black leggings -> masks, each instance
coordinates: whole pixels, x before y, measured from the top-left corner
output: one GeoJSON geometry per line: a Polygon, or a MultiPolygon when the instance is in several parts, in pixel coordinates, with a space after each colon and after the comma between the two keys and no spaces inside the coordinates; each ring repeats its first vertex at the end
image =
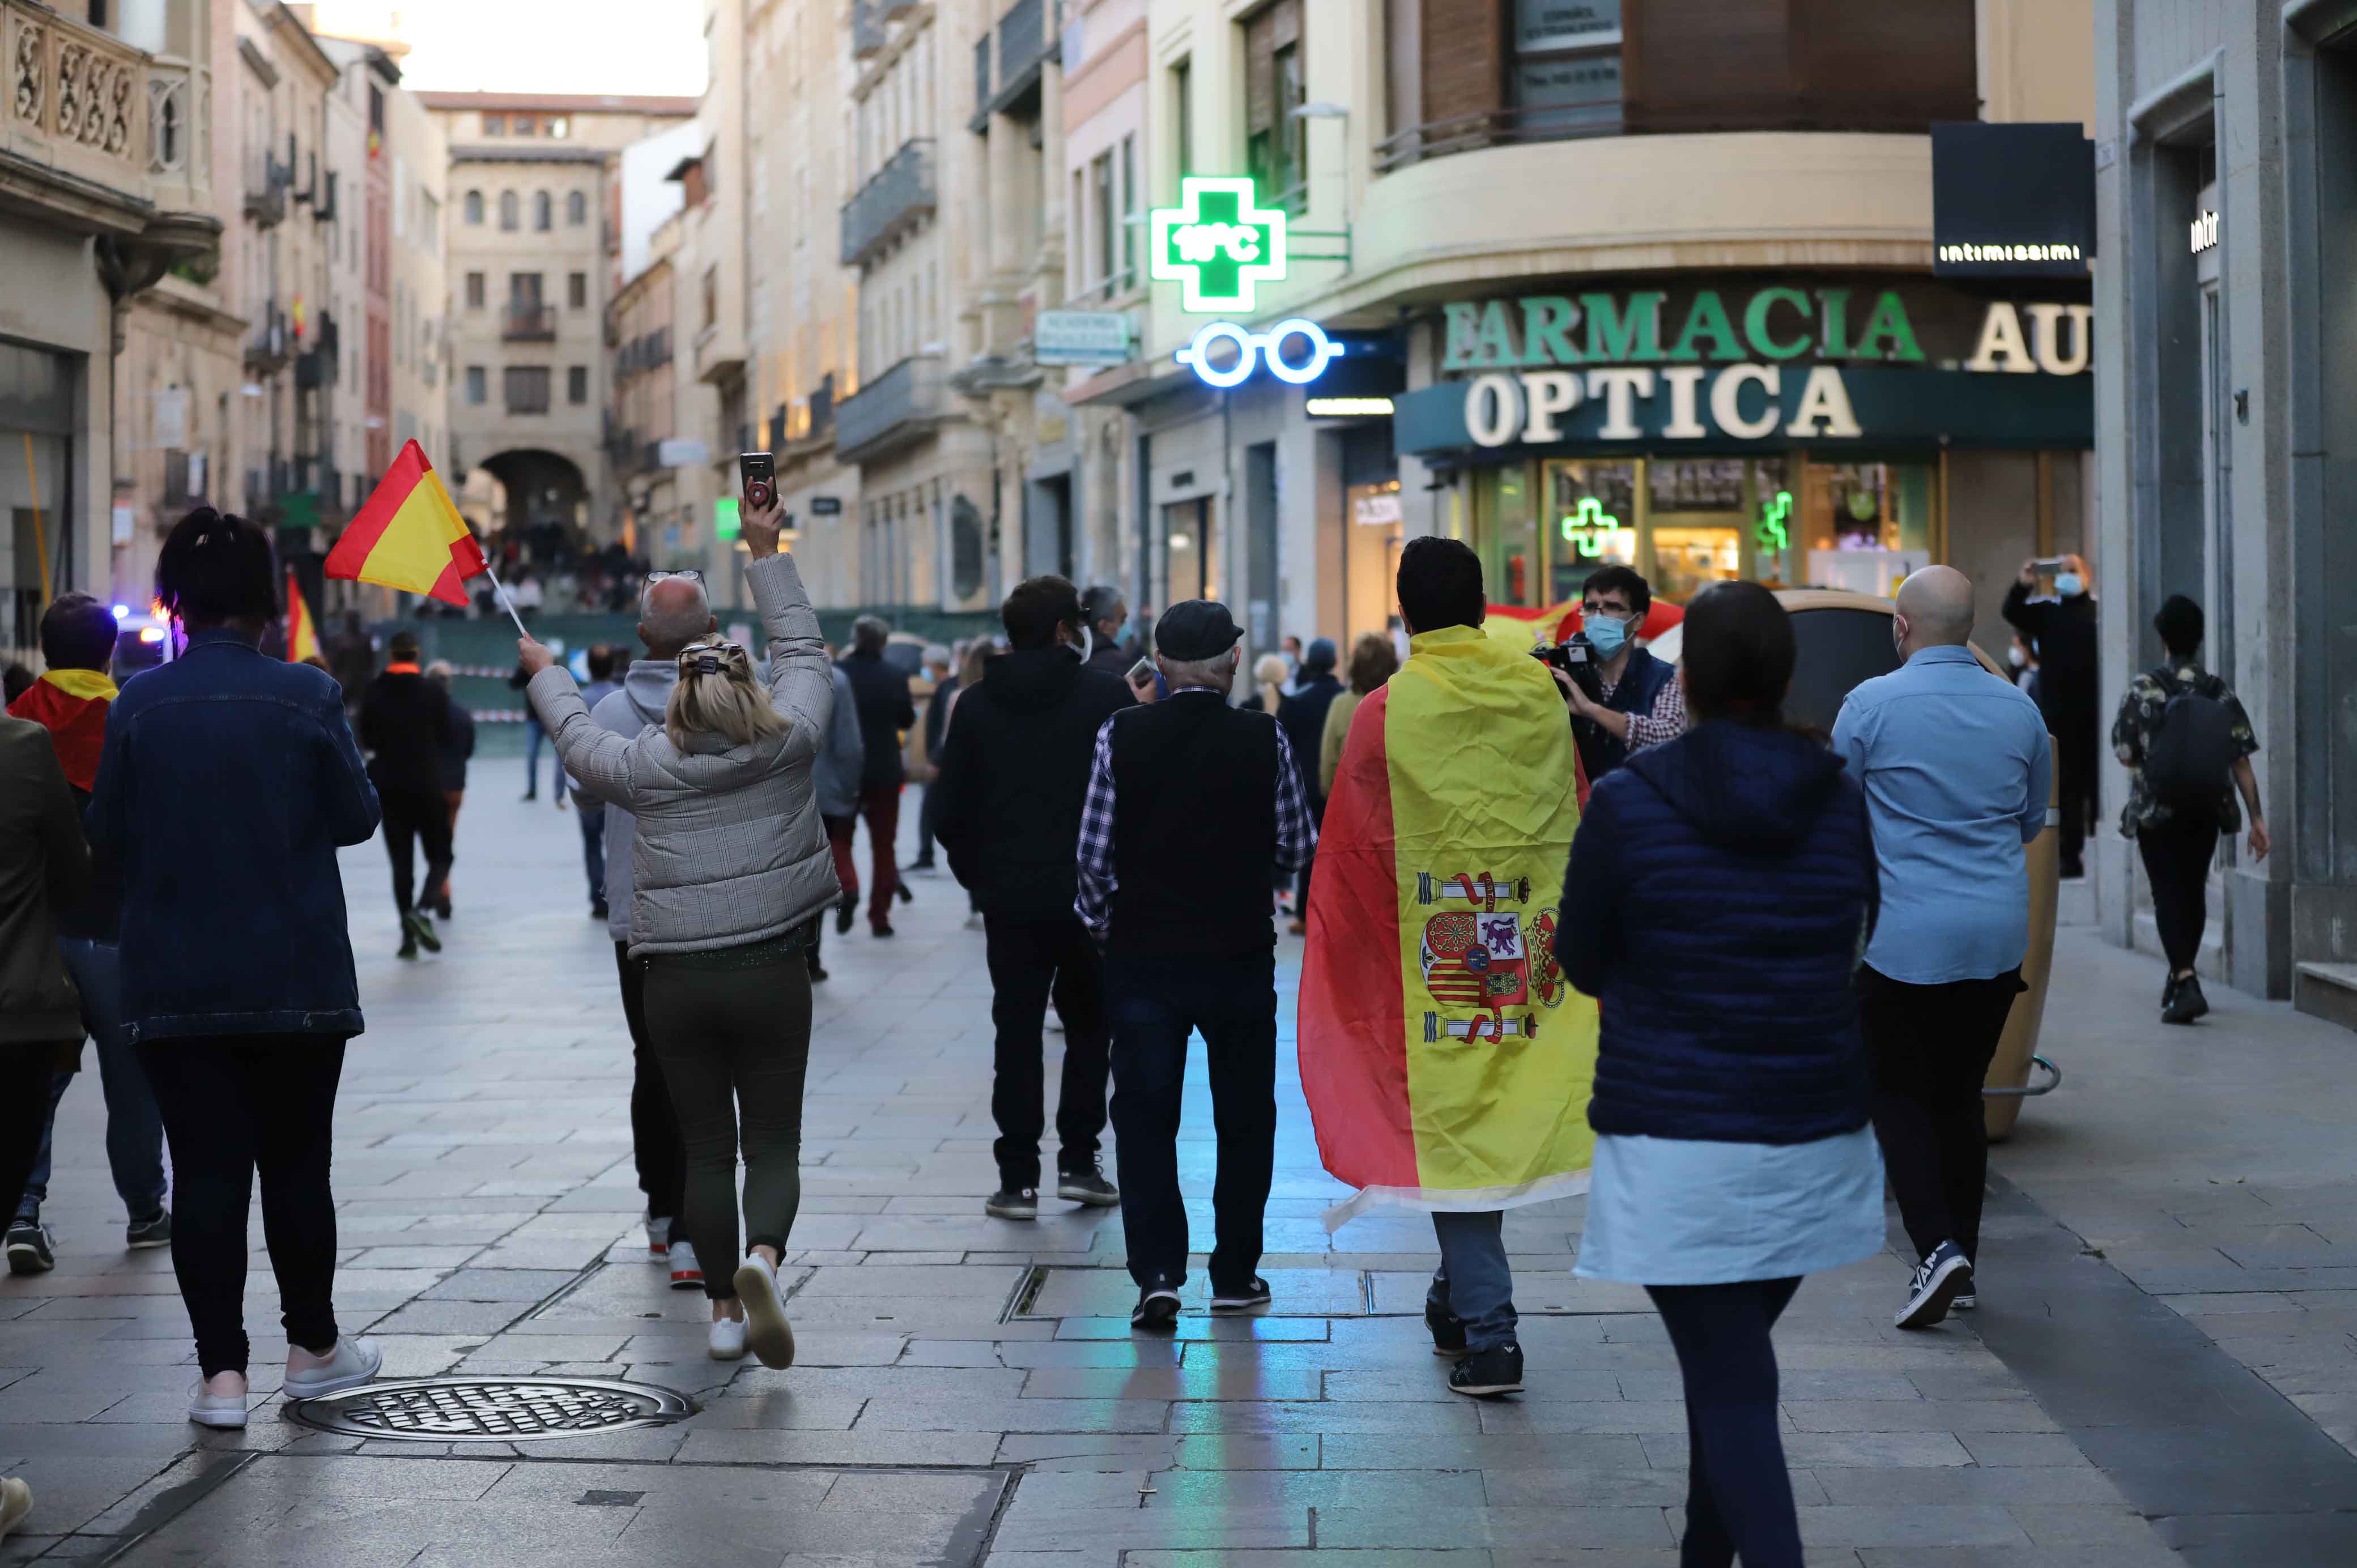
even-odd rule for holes
{"type": "Polygon", "coordinates": [[[55,1043],[0,1045],[0,1220],[15,1215],[25,1184],[38,1158],[49,1109],[50,1083],[62,1047],[55,1043]]]}
{"type": "Polygon", "coordinates": [[[2136,839],[2150,887],[2156,924],[2172,975],[2195,970],[2206,922],[2206,885],[2221,832],[2212,821],[2190,824],[2174,821],[2164,825],[2141,827],[2136,839]]]}
{"type": "Polygon", "coordinates": [[[1680,1359],[1689,1424],[1690,1463],[1686,1528],[1680,1554],[1681,1568],[1727,1568],[1739,1557],[1744,1568],[1801,1568],[1803,1558],[1792,1495],[1778,1429],[1778,1373],[1770,1332],[1801,1283],[1794,1277],[1720,1284],[1646,1287],[1663,1321],[1680,1359]]]}
{"type": "Polygon", "coordinates": [[[250,1350],[242,1314],[248,1263],[248,1214],[256,1169],[260,1171],[265,1241],[281,1297],[283,1326],[289,1343],[321,1354],[333,1348],[339,1337],[332,1299],[337,1247],[336,1211],[330,1184],[332,1114],[346,1047],[342,1038],[312,1035],[173,1037],[141,1043],[138,1050],[165,1122],[174,1168],[172,1261],[192,1326],[203,1375],[246,1370],[250,1350]]]}
{"type": "Polygon", "coordinates": [[[392,865],[393,890],[398,913],[405,916],[414,909],[414,850],[422,843],[425,861],[425,886],[429,901],[439,895],[453,864],[453,820],[447,800],[438,793],[394,789],[379,791],[384,841],[392,865]]]}
{"type": "Polygon", "coordinates": [[[650,955],[643,982],[647,1027],[674,1107],[684,1154],[684,1211],[708,1298],[734,1299],[734,1273],[740,1259],[736,1170],[741,1116],[746,1244],[784,1248],[799,1207],[799,1158],[802,1102],[812,1019],[811,985],[806,960],[799,946],[784,942],[762,944],[765,961],[753,967],[720,968],[718,955],[650,955]]]}

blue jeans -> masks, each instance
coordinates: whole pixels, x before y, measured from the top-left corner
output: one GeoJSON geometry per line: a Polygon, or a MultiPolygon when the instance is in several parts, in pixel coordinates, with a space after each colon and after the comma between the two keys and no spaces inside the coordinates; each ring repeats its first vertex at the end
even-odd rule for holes
{"type": "MultiPolygon", "coordinates": [[[[545,732],[538,718],[528,708],[525,719],[525,746],[527,779],[527,799],[536,796],[540,754],[545,738],[545,732]]],[[[553,788],[563,789],[562,773],[552,754],[553,788]]]]}
{"type": "MultiPolygon", "coordinates": [[[[582,838],[585,868],[588,884],[590,900],[593,905],[605,902],[605,857],[603,846],[606,811],[604,803],[576,793],[575,801],[582,838]]],[[[555,784],[558,789],[565,788],[561,770],[555,784]]]]}
{"type": "Polygon", "coordinates": [[[1518,1318],[1512,1298],[1512,1278],[1501,1233],[1502,1212],[1435,1212],[1431,1215],[1442,1259],[1427,1294],[1427,1305],[1463,1319],[1469,1350],[1481,1351],[1515,1341],[1518,1318]]]}
{"type": "MultiPolygon", "coordinates": [[[[167,1193],[161,1117],[151,1088],[132,1046],[119,1040],[121,993],[119,950],[113,945],[79,938],[59,938],[60,953],[82,999],[84,1028],[95,1041],[107,1113],[107,1152],[115,1187],[130,1218],[147,1219],[164,1210],[167,1193]]],[[[38,1219],[52,1170],[52,1144],[56,1109],[74,1074],[54,1074],[38,1150],[16,1212],[18,1219],[38,1219]]]]}

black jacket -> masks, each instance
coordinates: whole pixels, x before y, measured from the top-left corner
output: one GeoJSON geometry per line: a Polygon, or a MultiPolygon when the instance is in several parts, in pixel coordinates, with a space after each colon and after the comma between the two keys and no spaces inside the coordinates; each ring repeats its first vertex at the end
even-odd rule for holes
{"type": "Polygon", "coordinates": [[[925,713],[926,752],[937,767],[951,700],[961,684],[956,675],[949,675],[938,682],[928,702],[925,713]]]}
{"type": "Polygon", "coordinates": [[[368,768],[371,779],[380,792],[442,793],[442,755],[450,732],[450,703],[446,693],[420,672],[386,671],[369,683],[358,717],[361,746],[371,754],[368,768]]]}
{"type": "Polygon", "coordinates": [[[1305,792],[1314,812],[1322,818],[1324,799],[1319,788],[1318,759],[1321,754],[1324,725],[1333,700],[1345,688],[1329,671],[1302,677],[1293,693],[1281,698],[1275,718],[1285,732],[1297,768],[1302,772],[1305,792]]]}
{"type": "Polygon", "coordinates": [[[466,789],[468,764],[474,752],[476,740],[474,722],[470,712],[454,697],[445,696],[448,708],[447,732],[439,755],[440,788],[444,793],[461,792],[466,789]]]}
{"type": "Polygon", "coordinates": [[[865,749],[865,760],[860,782],[863,788],[898,787],[905,778],[900,736],[918,722],[908,675],[878,656],[854,652],[839,662],[852,687],[865,749]]]}
{"type": "Polygon", "coordinates": [[[2099,660],[2097,642],[2098,613],[2093,600],[2083,593],[2066,599],[2031,602],[2029,586],[2016,581],[2003,604],[2003,617],[2029,640],[2040,660],[2037,701],[2051,725],[2092,726],[2098,720],[2099,660]]]}
{"type": "Polygon", "coordinates": [[[1134,697],[1119,680],[1082,667],[1069,648],[1017,650],[987,660],[985,679],[962,695],[941,751],[935,835],[947,851],[952,872],[986,914],[1018,919],[1072,918],[1076,888],[1075,865],[1080,824],[1099,730],[1114,712],[1134,705],[1134,697]]]}

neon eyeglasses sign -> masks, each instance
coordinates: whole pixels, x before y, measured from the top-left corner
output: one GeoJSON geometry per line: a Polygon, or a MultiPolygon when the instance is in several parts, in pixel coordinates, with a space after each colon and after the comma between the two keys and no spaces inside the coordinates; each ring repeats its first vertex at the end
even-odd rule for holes
{"type": "Polygon", "coordinates": [[[1314,321],[1296,317],[1277,323],[1265,332],[1256,334],[1232,322],[1212,322],[1200,328],[1188,346],[1175,352],[1175,361],[1190,367],[1201,381],[1217,389],[1233,388],[1250,377],[1264,357],[1270,373],[1292,384],[1306,385],[1318,380],[1343,350],[1314,321]],[[1234,343],[1238,351],[1234,363],[1222,370],[1211,361],[1211,348],[1222,339],[1234,343]],[[1306,344],[1308,352],[1288,358],[1285,346],[1296,338],[1306,344]]]}
{"type": "Polygon", "coordinates": [[[1255,182],[1248,177],[1191,176],[1180,180],[1181,206],[1150,213],[1149,276],[1157,282],[1178,282],[1182,286],[1182,310],[1191,314],[1252,314],[1255,309],[1258,283],[1282,281],[1287,274],[1287,214],[1281,209],[1263,209],[1257,202],[1255,182]]]}

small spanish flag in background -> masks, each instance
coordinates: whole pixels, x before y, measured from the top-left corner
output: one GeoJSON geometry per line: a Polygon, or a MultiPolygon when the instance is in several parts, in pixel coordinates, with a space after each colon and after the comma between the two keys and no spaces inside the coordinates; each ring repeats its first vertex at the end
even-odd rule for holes
{"type": "Polygon", "coordinates": [[[325,562],[324,572],[328,578],[366,582],[426,596],[463,607],[468,601],[462,581],[490,569],[479,544],[416,442],[411,439],[404,446],[382,481],[347,528],[325,562]]]}
{"type": "Polygon", "coordinates": [[[301,662],[318,657],[320,651],[314,620],[303,596],[294,570],[290,567],[286,574],[285,660],[289,662],[301,662]]]}

